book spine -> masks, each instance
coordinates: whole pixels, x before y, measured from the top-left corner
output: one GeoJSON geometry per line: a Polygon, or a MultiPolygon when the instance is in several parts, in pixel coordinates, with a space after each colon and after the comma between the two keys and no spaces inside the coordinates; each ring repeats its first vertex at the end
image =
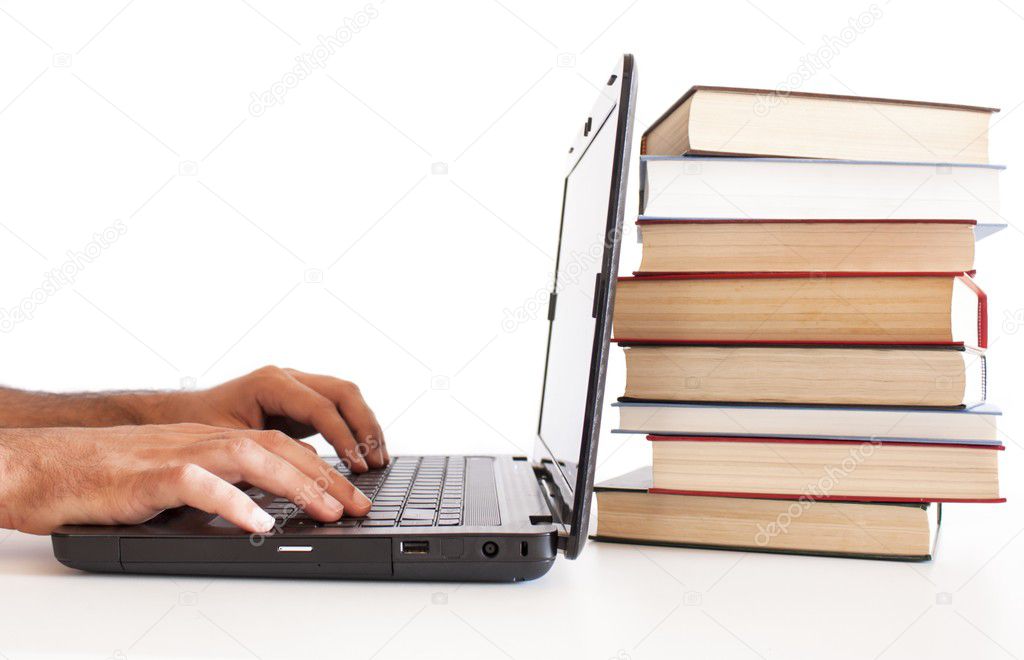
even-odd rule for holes
{"type": "Polygon", "coordinates": [[[973,278],[975,271],[971,271],[956,277],[962,282],[976,295],[978,300],[977,317],[977,329],[978,347],[984,349],[988,347],[988,305],[987,294],[981,289],[973,278]]]}
{"type": "Polygon", "coordinates": [[[987,383],[987,356],[981,354],[980,358],[981,384],[981,401],[984,402],[988,400],[987,383]]]}

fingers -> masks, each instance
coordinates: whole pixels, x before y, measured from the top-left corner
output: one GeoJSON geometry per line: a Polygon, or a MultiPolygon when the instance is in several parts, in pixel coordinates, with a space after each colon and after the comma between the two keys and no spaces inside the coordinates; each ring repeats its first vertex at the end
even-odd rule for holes
{"type": "MultiPolygon", "coordinates": [[[[257,441],[242,435],[228,438],[196,443],[189,453],[193,461],[223,479],[233,483],[244,481],[268,492],[288,498],[316,519],[323,521],[333,521],[339,519],[344,510],[344,505],[326,491],[325,484],[308,475],[279,454],[269,450],[257,441]]],[[[311,457],[308,452],[295,445],[288,440],[288,450],[295,457],[311,457]]],[[[350,490],[347,494],[349,500],[354,502],[353,494],[350,490]]]]}
{"type": "Polygon", "coordinates": [[[368,468],[357,444],[356,440],[334,402],[282,371],[280,376],[267,380],[255,394],[262,409],[270,414],[285,415],[294,420],[314,427],[336,450],[341,458],[345,460],[354,472],[365,472],[368,468]]]}
{"type": "Polygon", "coordinates": [[[184,464],[177,466],[159,469],[145,480],[144,498],[146,506],[155,511],[187,505],[222,517],[251,533],[265,533],[274,526],[274,519],[240,490],[207,470],[195,464],[184,464]]]}
{"type": "Polygon", "coordinates": [[[326,491],[342,504],[347,515],[362,516],[368,512],[371,506],[370,500],[349,481],[329,464],[314,453],[306,451],[294,441],[283,433],[272,431],[262,431],[255,434],[254,438],[261,446],[285,459],[317,483],[317,486],[326,491]]]}
{"type": "Polygon", "coordinates": [[[387,450],[382,429],[374,414],[364,399],[358,387],[353,383],[327,376],[306,373],[288,369],[286,372],[296,380],[314,390],[334,403],[361,447],[361,453],[372,467],[381,467],[386,466],[390,459],[387,450]]]}

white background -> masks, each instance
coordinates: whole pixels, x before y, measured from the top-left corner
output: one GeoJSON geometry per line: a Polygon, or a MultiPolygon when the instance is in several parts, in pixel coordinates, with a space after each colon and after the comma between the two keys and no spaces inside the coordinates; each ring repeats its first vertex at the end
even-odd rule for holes
{"type": "MultiPolygon", "coordinates": [[[[579,563],[561,561],[541,582],[509,586],[398,585],[78,576],[53,562],[46,539],[0,534],[0,658],[29,657],[47,650],[93,657],[172,656],[196,651],[212,656],[295,656],[293,645],[318,644],[345,656],[532,657],[545,647],[569,657],[659,657],[666,651],[734,657],[1022,657],[1024,431],[1015,412],[1022,362],[1021,221],[1024,4],[991,0],[972,3],[877,2],[873,24],[837,46],[850,22],[872,7],[868,2],[494,2],[373,2],[370,20],[276,104],[252,114],[250,97],[281,81],[297,61],[366,8],[366,2],[18,2],[0,0],[0,309],[16,307],[97,234],[120,219],[128,230],[91,262],[76,261],[75,279],[34,304],[31,317],[0,334],[0,383],[47,390],[206,387],[269,363],[338,375],[359,382],[384,425],[391,452],[529,452],[536,423],[546,327],[540,295],[551,282],[565,150],[619,55],[635,53],[640,73],[636,136],[693,83],[776,88],[829,42],[829,65],[813,65],[800,90],[1000,106],[991,130],[992,161],[1005,164],[1002,214],[1011,227],[978,246],[979,280],[991,296],[990,395],[1004,408],[1003,505],[948,507],[937,559],[920,565],[590,544],[579,563]],[[510,331],[501,322],[514,309],[536,316],[510,331]]],[[[645,442],[604,435],[598,478],[614,476],[647,460],[645,442]]],[[[622,388],[622,354],[613,352],[609,399],[622,388]]],[[[621,263],[626,272],[639,262],[630,228],[621,263]]],[[[635,161],[626,213],[636,209],[635,161]]]]}

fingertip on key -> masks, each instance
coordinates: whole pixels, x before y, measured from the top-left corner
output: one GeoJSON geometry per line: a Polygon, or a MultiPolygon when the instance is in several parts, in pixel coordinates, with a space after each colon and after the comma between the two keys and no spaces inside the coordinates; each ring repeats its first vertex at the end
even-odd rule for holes
{"type": "Polygon", "coordinates": [[[266,532],[272,529],[275,523],[275,519],[267,512],[262,509],[257,508],[251,513],[250,521],[255,532],[266,532]]]}
{"type": "Polygon", "coordinates": [[[344,505],[335,498],[324,491],[322,498],[330,510],[339,517],[341,516],[344,511],[344,505]]]}
{"type": "Polygon", "coordinates": [[[357,488],[355,488],[353,492],[353,498],[355,502],[356,508],[359,513],[356,515],[363,515],[370,509],[372,505],[371,501],[362,491],[357,488]]]}

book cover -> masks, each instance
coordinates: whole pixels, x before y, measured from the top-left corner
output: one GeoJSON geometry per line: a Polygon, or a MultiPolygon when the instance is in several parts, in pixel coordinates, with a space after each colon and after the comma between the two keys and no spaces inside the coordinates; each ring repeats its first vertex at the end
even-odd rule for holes
{"type": "MultiPolygon", "coordinates": [[[[860,510],[861,507],[905,507],[927,512],[931,527],[928,552],[917,554],[897,554],[881,552],[857,552],[773,547],[771,543],[758,543],[756,536],[751,536],[750,542],[739,544],[725,544],[619,536],[601,533],[602,505],[603,494],[616,493],[625,493],[644,498],[651,497],[686,498],[691,496],[651,493],[652,477],[651,468],[647,466],[596,484],[594,489],[598,499],[598,532],[590,536],[592,540],[602,542],[684,548],[799,555],[917,562],[931,560],[941,523],[942,503],[908,503],[818,502],[814,506],[827,507],[839,512],[860,510]]],[[[759,533],[767,533],[776,519],[767,515],[760,527],[753,530],[759,533]]],[[[786,512],[795,504],[790,500],[775,500],[780,504],[779,511],[786,512]]],[[[856,519],[840,515],[845,520],[856,519]]],[[[705,518],[703,524],[709,523],[705,518]]]]}
{"type": "Polygon", "coordinates": [[[620,414],[619,427],[611,432],[659,435],[806,438],[888,442],[897,441],[999,445],[997,425],[1000,410],[990,403],[953,408],[862,407],[852,406],[757,404],[708,404],[620,400],[611,404],[620,414]]]}
{"type": "Polygon", "coordinates": [[[641,156],[640,167],[640,219],[647,221],[662,219],[715,219],[738,220],[808,219],[975,220],[979,239],[1007,227],[1000,214],[999,175],[1006,167],[998,165],[872,162],[823,159],[641,156]]]}

